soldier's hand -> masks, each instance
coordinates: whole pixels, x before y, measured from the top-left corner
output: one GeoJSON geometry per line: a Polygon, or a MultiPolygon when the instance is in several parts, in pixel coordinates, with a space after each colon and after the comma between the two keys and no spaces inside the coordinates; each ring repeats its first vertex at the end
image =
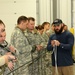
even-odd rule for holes
{"type": "Polygon", "coordinates": [[[39,45],[37,45],[36,48],[37,50],[41,50],[43,47],[39,45]]]}
{"type": "Polygon", "coordinates": [[[14,55],[8,54],[6,55],[8,60],[7,63],[7,65],[9,61],[16,62],[17,60],[17,59],[14,55]]]}
{"type": "Polygon", "coordinates": [[[60,42],[57,40],[53,40],[55,41],[55,45],[58,46],[60,45],[60,42]]]}
{"type": "Polygon", "coordinates": [[[9,46],[10,51],[15,53],[16,51],[14,47],[13,46],[9,46]]]}
{"type": "Polygon", "coordinates": [[[6,52],[8,53],[4,53],[7,55],[11,55],[11,52],[6,52]]]}
{"type": "Polygon", "coordinates": [[[51,44],[54,48],[54,46],[59,46],[60,44],[61,43],[57,40],[53,40],[52,39],[51,44]]]}
{"type": "Polygon", "coordinates": [[[14,65],[10,60],[10,63],[9,61],[7,65],[10,70],[13,70],[14,66],[14,65]]]}
{"type": "Polygon", "coordinates": [[[12,55],[8,55],[9,59],[11,60],[15,60],[16,58],[16,57],[12,55]]]}
{"type": "Polygon", "coordinates": [[[54,48],[55,44],[55,41],[53,40],[52,39],[51,44],[54,48]]]}

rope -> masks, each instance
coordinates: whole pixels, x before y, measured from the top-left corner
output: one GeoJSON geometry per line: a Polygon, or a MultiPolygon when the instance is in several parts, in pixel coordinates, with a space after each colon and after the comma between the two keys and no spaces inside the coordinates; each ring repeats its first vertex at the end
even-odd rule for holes
{"type": "MultiPolygon", "coordinates": [[[[8,75],[14,72],[24,66],[30,63],[30,62],[33,60],[29,61],[18,67],[11,71],[6,75],[8,75]]],[[[41,52],[39,56],[33,59],[34,62],[33,63],[38,60],[39,60],[42,55],[45,55],[45,53],[41,52]]],[[[25,66],[25,68],[26,68],[26,67],[25,66]]]]}
{"type": "Polygon", "coordinates": [[[58,75],[58,71],[57,64],[57,46],[54,46],[53,49],[55,60],[55,71],[56,75],[58,75]]]}

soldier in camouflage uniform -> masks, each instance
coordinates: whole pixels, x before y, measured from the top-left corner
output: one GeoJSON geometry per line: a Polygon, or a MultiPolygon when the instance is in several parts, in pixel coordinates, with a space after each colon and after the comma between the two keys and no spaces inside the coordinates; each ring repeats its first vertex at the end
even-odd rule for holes
{"type": "Polygon", "coordinates": [[[46,42],[48,42],[49,38],[46,32],[48,32],[46,31],[50,29],[50,23],[48,22],[44,22],[42,25],[44,29],[43,34],[42,35],[46,42]]]}
{"type": "MultiPolygon", "coordinates": [[[[12,53],[15,53],[15,51],[14,47],[9,47],[7,42],[5,41],[6,35],[5,29],[5,25],[2,21],[1,19],[0,22],[0,56],[7,55],[7,56],[11,56],[12,53]]],[[[9,72],[11,71],[9,70],[12,70],[14,66],[12,61],[8,61],[7,65],[5,64],[2,66],[0,66],[0,75],[5,75],[9,72]]],[[[13,56],[14,58],[16,57],[14,56],[13,56]]],[[[10,58],[9,57],[9,59],[10,59],[10,58]]]]}
{"type": "Polygon", "coordinates": [[[39,25],[35,27],[37,31],[38,36],[43,40],[41,44],[45,49],[47,47],[47,43],[43,37],[42,36],[44,29],[45,28],[41,25],[39,25]]]}
{"type": "MultiPolygon", "coordinates": [[[[51,71],[51,52],[46,50],[46,60],[45,58],[46,62],[46,74],[49,75],[50,75],[51,71]]],[[[49,35],[47,32],[49,29],[50,31],[50,23],[48,22],[43,22],[42,25],[44,27],[44,31],[42,35],[43,39],[44,37],[45,42],[49,43],[48,42],[50,33],[49,35]]]]}
{"type": "Polygon", "coordinates": [[[50,29],[46,32],[49,37],[53,34],[55,33],[54,30],[54,25],[52,23],[50,29]]]}
{"type": "Polygon", "coordinates": [[[32,47],[33,49],[32,49],[32,61],[33,63],[32,62],[31,69],[30,69],[30,67],[29,68],[30,70],[31,70],[31,75],[42,75],[42,73],[39,72],[42,72],[44,68],[43,67],[44,65],[42,64],[42,62],[41,62],[42,60],[41,59],[42,57],[40,55],[42,55],[42,52],[44,49],[43,49],[44,47],[43,45],[44,45],[44,40],[42,40],[42,38],[40,37],[40,35],[38,35],[37,31],[35,29],[34,27],[35,26],[35,19],[33,17],[30,17],[28,18],[28,24],[27,27],[28,29],[27,29],[27,32],[25,32],[25,35],[26,36],[29,42],[30,45],[32,45],[32,47]],[[38,60],[37,58],[39,58],[38,60]],[[35,59],[36,61],[34,61],[35,59]],[[36,59],[37,59],[37,60],[36,59]],[[43,68],[43,69],[42,68],[43,68]]]}
{"type": "MultiPolygon", "coordinates": [[[[28,22],[28,18],[25,16],[20,16],[17,21],[17,25],[14,30],[11,36],[11,43],[19,52],[18,58],[19,62],[19,66],[18,67],[22,65],[23,65],[25,66],[20,67],[20,73],[19,71],[18,75],[29,75],[28,67],[30,63],[31,59],[31,52],[32,48],[31,45],[29,45],[28,41],[24,34],[24,32],[26,29],[28,22]],[[24,65],[24,64],[25,64],[26,65],[24,65]]],[[[17,74],[16,73],[16,75],[17,75],[17,74]]]]}

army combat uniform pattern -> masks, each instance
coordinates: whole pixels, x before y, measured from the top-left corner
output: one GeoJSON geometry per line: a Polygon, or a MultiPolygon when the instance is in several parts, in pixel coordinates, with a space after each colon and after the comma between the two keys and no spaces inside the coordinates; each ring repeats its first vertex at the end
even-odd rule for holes
{"type": "MultiPolygon", "coordinates": [[[[37,45],[46,46],[44,45],[45,43],[45,42],[43,38],[36,32],[34,31],[30,32],[28,29],[26,33],[25,31],[25,36],[26,36],[30,45],[32,45],[33,51],[31,54],[32,54],[32,62],[33,62],[35,63],[32,63],[31,67],[30,71],[31,69],[31,75],[33,75],[32,71],[33,73],[34,71],[34,75],[43,75],[45,74],[45,69],[44,60],[45,56],[40,56],[43,55],[42,53],[45,53],[45,49],[44,48],[41,50],[40,51],[36,50],[37,49],[33,47],[37,45]],[[36,59],[38,60],[34,61],[34,59],[36,59]],[[40,58],[38,59],[36,58],[40,58]],[[43,70],[44,72],[42,72],[43,70]],[[43,62],[43,63],[42,64],[42,62],[43,62]],[[44,74],[42,74],[42,73],[43,73],[44,74]]],[[[46,54],[44,54],[44,55],[45,55],[46,54]]]]}
{"type": "MultiPolygon", "coordinates": [[[[8,42],[7,44],[5,40],[4,43],[0,44],[0,56],[2,56],[9,52],[10,52],[9,46],[11,45],[8,45],[8,42]]],[[[6,75],[10,72],[11,72],[5,63],[4,65],[0,67],[0,75],[6,75]]],[[[13,73],[8,74],[11,75],[12,74],[13,75],[13,73]]]]}
{"type": "MultiPolygon", "coordinates": [[[[46,59],[45,57],[46,65],[46,71],[47,75],[48,75],[52,74],[52,70],[51,69],[52,66],[51,63],[52,65],[51,60],[51,53],[53,52],[46,50],[46,59]]],[[[49,39],[50,34],[52,34],[50,31],[49,37],[46,32],[43,32],[42,36],[47,44],[49,39]]]]}
{"type": "MultiPolygon", "coordinates": [[[[17,27],[16,27],[13,32],[11,36],[11,43],[19,52],[18,58],[19,62],[19,66],[23,65],[24,64],[26,65],[24,66],[22,66],[22,67],[18,72],[17,74],[20,75],[29,75],[28,66],[30,63],[27,62],[31,61],[31,52],[32,48],[30,44],[29,46],[29,44],[26,37],[24,35],[23,31],[17,27]],[[25,64],[25,63],[26,63],[27,64],[25,64]]],[[[16,75],[16,74],[15,73],[15,75],[16,75]]]]}

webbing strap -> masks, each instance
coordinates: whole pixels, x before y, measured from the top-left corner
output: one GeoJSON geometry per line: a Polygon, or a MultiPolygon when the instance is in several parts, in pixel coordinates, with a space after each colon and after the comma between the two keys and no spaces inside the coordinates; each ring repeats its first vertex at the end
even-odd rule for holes
{"type": "Polygon", "coordinates": [[[58,75],[57,63],[57,46],[54,46],[53,49],[55,60],[55,71],[56,75],[58,75]]]}

